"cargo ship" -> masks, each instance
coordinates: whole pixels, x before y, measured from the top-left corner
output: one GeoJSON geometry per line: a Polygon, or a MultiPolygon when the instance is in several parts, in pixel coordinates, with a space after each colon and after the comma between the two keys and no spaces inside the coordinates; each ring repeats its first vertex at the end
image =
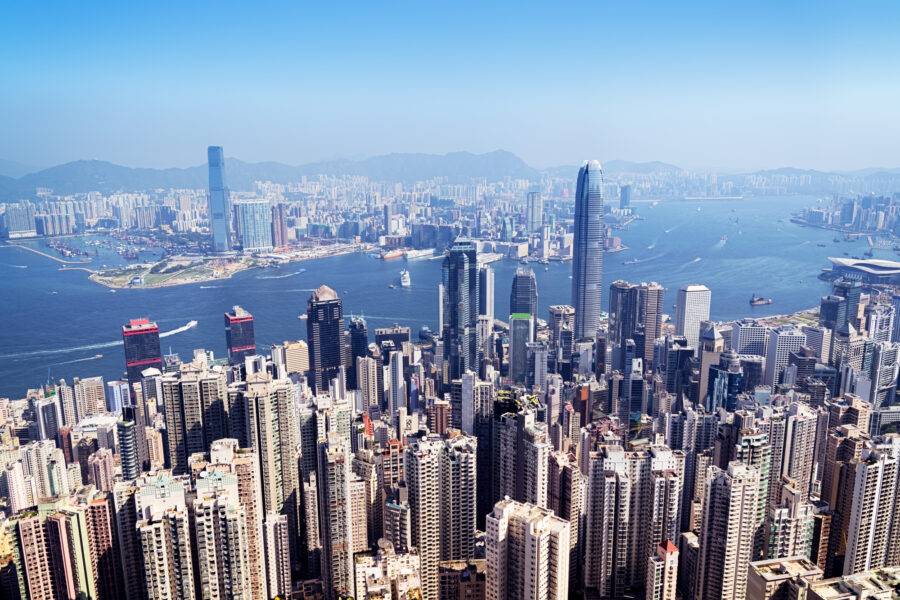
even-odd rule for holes
{"type": "Polygon", "coordinates": [[[753,294],[750,300],[750,305],[753,306],[767,305],[772,304],[773,300],[771,299],[761,297],[753,294]]]}
{"type": "Polygon", "coordinates": [[[390,259],[399,258],[404,255],[403,251],[399,250],[393,250],[388,252],[382,252],[380,258],[385,260],[390,259]]]}

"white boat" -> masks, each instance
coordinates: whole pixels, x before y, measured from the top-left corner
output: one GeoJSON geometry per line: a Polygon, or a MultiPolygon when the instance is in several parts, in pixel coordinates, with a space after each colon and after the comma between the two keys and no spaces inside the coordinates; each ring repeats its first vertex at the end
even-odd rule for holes
{"type": "Polygon", "coordinates": [[[411,281],[410,275],[408,270],[405,269],[400,272],[400,283],[401,287],[410,287],[411,281]]]}

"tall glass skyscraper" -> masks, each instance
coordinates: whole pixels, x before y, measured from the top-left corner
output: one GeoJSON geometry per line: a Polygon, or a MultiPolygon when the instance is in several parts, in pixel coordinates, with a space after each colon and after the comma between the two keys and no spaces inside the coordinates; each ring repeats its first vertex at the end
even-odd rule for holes
{"type": "Polygon", "coordinates": [[[538,297],[537,286],[534,271],[530,269],[518,268],[517,269],[512,282],[510,298],[510,313],[522,313],[529,314],[535,317],[533,323],[532,342],[536,337],[536,316],[538,313],[538,297]]]}
{"type": "Polygon", "coordinates": [[[579,172],[576,189],[573,250],[572,303],[575,309],[575,328],[574,333],[576,338],[592,337],[596,335],[600,322],[602,287],[602,261],[604,246],[602,172],[600,163],[595,160],[584,162],[579,172]]]}
{"type": "Polygon", "coordinates": [[[310,369],[312,373],[312,384],[317,393],[329,390],[329,382],[340,374],[340,368],[343,364],[343,348],[344,326],[342,307],[342,302],[335,291],[327,286],[322,285],[312,294],[307,304],[307,339],[309,346],[310,369]]]}
{"type": "Polygon", "coordinates": [[[471,240],[459,238],[453,244],[443,262],[442,337],[444,348],[444,358],[450,362],[450,379],[457,379],[467,370],[477,370],[478,343],[477,328],[479,301],[479,278],[476,246],[471,240]]]}
{"type": "Polygon", "coordinates": [[[224,153],[222,147],[210,146],[208,150],[209,184],[209,217],[213,251],[218,252],[226,252],[231,250],[233,239],[231,217],[231,210],[228,192],[225,186],[224,167],[224,153]]]}
{"type": "Polygon", "coordinates": [[[236,204],[240,222],[241,246],[244,251],[248,252],[269,250],[273,249],[272,236],[271,209],[267,200],[246,200],[236,204]]]}

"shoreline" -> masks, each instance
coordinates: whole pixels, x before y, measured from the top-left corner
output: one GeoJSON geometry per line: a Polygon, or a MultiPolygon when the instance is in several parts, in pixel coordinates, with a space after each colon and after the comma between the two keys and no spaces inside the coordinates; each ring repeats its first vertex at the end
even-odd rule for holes
{"type": "Polygon", "coordinates": [[[348,244],[321,246],[311,249],[297,249],[282,256],[267,255],[263,257],[241,256],[233,257],[234,261],[217,268],[216,262],[229,259],[212,256],[197,257],[171,256],[154,263],[134,263],[103,271],[92,269],[86,266],[92,261],[69,261],[19,243],[6,241],[8,247],[21,249],[33,253],[61,264],[57,271],[83,271],[89,274],[87,280],[112,290],[154,289],[213,282],[232,278],[235,274],[254,269],[274,267],[282,265],[361,252],[371,252],[375,247],[368,244],[348,244]],[[144,278],[150,275],[159,275],[149,273],[150,269],[164,262],[183,263],[183,268],[172,273],[170,277],[149,284],[131,285],[131,280],[136,277],[144,278]],[[197,273],[184,280],[184,275],[196,269],[207,269],[208,273],[197,273]],[[121,275],[103,275],[119,271],[121,275]],[[200,264],[192,264],[199,260],[200,264]]]}

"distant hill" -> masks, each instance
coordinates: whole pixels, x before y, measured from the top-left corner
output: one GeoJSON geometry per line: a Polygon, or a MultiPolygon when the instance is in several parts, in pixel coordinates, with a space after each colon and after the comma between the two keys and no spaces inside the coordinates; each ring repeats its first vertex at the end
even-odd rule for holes
{"type": "MultiPolygon", "coordinates": [[[[683,172],[683,169],[674,165],[658,161],[646,162],[636,162],[620,160],[611,160],[605,162],[601,161],[602,170],[604,174],[610,175],[631,174],[647,175],[657,173],[674,173],[683,172]]],[[[562,166],[549,168],[543,171],[554,177],[576,179],[580,165],[574,165],[572,166],[562,166]]]]}
{"type": "MultiPolygon", "coordinates": [[[[234,190],[250,190],[254,181],[271,181],[275,183],[297,182],[302,176],[333,175],[364,175],[376,181],[414,182],[444,176],[450,183],[463,183],[479,178],[494,180],[506,178],[534,178],[540,173],[510,152],[500,150],[484,154],[457,152],[442,155],[420,154],[392,154],[355,161],[337,160],[294,166],[273,162],[251,163],[226,157],[226,182],[234,190]]],[[[36,188],[51,188],[55,194],[64,195],[92,191],[111,193],[122,191],[149,191],[158,189],[179,188],[203,189],[208,185],[207,165],[185,168],[154,169],[126,167],[103,161],[81,160],[30,173],[15,179],[0,177],[0,200],[10,200],[33,197],[36,188]]]]}
{"type": "Polygon", "coordinates": [[[29,173],[34,172],[39,170],[39,168],[10,160],[0,159],[0,176],[14,178],[18,178],[29,173]]]}

